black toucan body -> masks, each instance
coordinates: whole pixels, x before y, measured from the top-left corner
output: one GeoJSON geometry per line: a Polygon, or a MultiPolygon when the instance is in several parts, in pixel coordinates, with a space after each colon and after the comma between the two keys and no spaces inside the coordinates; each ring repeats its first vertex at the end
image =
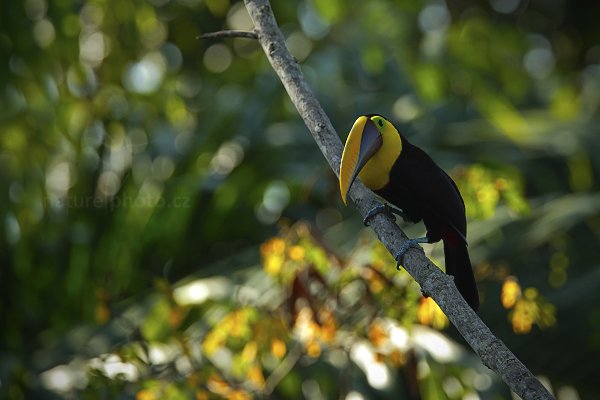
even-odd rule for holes
{"type": "Polygon", "coordinates": [[[456,184],[424,151],[408,142],[390,122],[380,115],[371,114],[357,119],[347,139],[340,167],[340,188],[344,204],[348,192],[357,175],[364,184],[380,196],[403,211],[405,217],[415,223],[422,220],[427,230],[426,243],[434,243],[442,240],[444,245],[446,272],[453,276],[458,290],[473,309],[477,310],[479,306],[479,298],[467,247],[467,228],[464,203],[456,184]]]}

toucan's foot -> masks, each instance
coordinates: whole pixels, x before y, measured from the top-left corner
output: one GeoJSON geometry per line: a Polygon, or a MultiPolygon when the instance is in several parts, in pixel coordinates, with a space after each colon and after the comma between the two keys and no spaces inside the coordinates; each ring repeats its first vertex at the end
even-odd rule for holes
{"type": "Polygon", "coordinates": [[[380,213],[384,213],[388,215],[397,215],[401,217],[404,221],[408,221],[408,218],[404,212],[400,209],[386,203],[384,204],[379,204],[370,210],[369,211],[363,220],[364,226],[368,226],[371,218],[380,213]]]}
{"type": "Polygon", "coordinates": [[[380,213],[392,214],[388,204],[387,203],[385,204],[379,204],[370,210],[369,210],[367,214],[363,220],[363,225],[368,226],[371,218],[380,213]]]}
{"type": "Polygon", "coordinates": [[[424,243],[428,243],[429,239],[426,237],[421,237],[419,238],[409,239],[402,244],[398,251],[394,256],[394,257],[397,262],[397,269],[400,269],[401,262],[403,257],[410,247],[418,247],[419,244],[424,243]]]}

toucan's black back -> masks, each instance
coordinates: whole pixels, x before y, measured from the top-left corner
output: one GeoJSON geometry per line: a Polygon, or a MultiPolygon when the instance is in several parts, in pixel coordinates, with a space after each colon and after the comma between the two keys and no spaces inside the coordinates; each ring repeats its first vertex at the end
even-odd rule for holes
{"type": "Polygon", "coordinates": [[[454,275],[457,287],[467,302],[476,310],[479,305],[479,300],[472,269],[466,248],[467,244],[466,238],[467,230],[464,202],[457,187],[453,181],[424,151],[408,142],[402,135],[402,151],[391,171],[389,183],[383,188],[375,192],[401,210],[414,222],[424,221],[427,231],[427,236],[430,243],[444,240],[444,245],[447,273],[454,275]]]}

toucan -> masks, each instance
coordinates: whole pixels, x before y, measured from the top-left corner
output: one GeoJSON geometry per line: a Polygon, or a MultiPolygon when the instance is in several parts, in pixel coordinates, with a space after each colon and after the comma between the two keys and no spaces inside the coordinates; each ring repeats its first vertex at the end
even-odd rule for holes
{"type": "MultiPolygon", "coordinates": [[[[454,277],[455,285],[468,304],[477,312],[479,305],[479,297],[467,248],[467,227],[464,202],[455,183],[446,172],[439,167],[427,153],[407,140],[389,120],[379,114],[371,114],[358,117],[347,138],[341,161],[339,175],[339,183],[342,200],[346,204],[348,191],[357,177],[370,189],[397,208],[400,215],[410,222],[416,223],[422,220],[427,230],[426,237],[409,239],[395,256],[399,264],[408,248],[419,243],[434,243],[443,240],[446,272],[454,277]]],[[[377,213],[393,211],[388,205],[381,205],[368,212],[365,222],[377,213]]]]}

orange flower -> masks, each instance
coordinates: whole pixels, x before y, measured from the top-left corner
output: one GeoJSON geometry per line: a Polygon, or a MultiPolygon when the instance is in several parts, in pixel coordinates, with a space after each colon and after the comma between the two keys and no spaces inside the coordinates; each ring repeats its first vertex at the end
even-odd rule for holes
{"type": "Polygon", "coordinates": [[[285,355],[286,351],[286,343],[281,340],[276,338],[272,341],[271,346],[271,353],[276,357],[280,359],[281,358],[285,355]]]}
{"type": "Polygon", "coordinates": [[[369,339],[375,348],[379,348],[388,340],[388,336],[385,330],[379,322],[375,321],[369,326],[368,331],[368,335],[369,339]]]}
{"type": "Polygon", "coordinates": [[[288,254],[291,260],[296,261],[301,261],[305,256],[305,250],[302,246],[294,245],[288,250],[288,254]]]}

